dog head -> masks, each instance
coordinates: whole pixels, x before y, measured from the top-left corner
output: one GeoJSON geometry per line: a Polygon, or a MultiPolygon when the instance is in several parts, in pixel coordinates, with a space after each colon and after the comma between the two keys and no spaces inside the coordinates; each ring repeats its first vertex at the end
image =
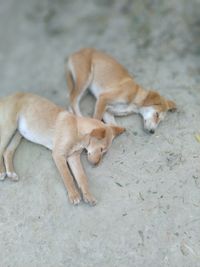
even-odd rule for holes
{"type": "Polygon", "coordinates": [[[110,125],[103,127],[97,128],[93,130],[92,130],[90,134],[89,135],[89,140],[88,144],[86,148],[88,155],[88,159],[91,163],[95,165],[99,163],[101,161],[103,154],[105,154],[111,145],[114,138],[120,134],[125,131],[125,128],[120,127],[111,125],[109,126],[110,125]]]}
{"type": "Polygon", "coordinates": [[[156,131],[155,130],[161,121],[165,118],[167,111],[175,111],[176,109],[176,105],[173,101],[169,100],[168,100],[163,97],[158,93],[154,91],[149,91],[146,98],[145,98],[142,106],[140,110],[140,114],[143,116],[144,124],[144,129],[150,133],[152,134],[156,131]]]}

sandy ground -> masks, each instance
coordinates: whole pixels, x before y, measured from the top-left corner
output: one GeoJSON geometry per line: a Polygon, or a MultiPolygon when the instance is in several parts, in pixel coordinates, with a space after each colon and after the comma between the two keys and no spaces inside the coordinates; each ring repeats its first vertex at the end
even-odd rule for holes
{"type": "MultiPolygon", "coordinates": [[[[138,115],[118,119],[119,123],[127,128],[127,132],[115,140],[112,147],[98,167],[91,167],[83,155],[84,165],[90,181],[91,190],[98,200],[98,205],[92,208],[83,203],[76,207],[69,204],[65,188],[53,162],[50,151],[40,146],[28,142],[24,140],[17,151],[15,158],[16,169],[21,179],[16,184],[8,179],[0,184],[0,267],[61,267],[65,266],[82,267],[128,267],[132,266],[141,267],[200,267],[200,145],[194,135],[200,133],[200,22],[199,15],[200,1],[173,0],[165,1],[152,0],[134,1],[96,0],[56,1],[0,0],[0,97],[16,91],[30,91],[46,97],[67,108],[68,98],[64,73],[64,57],[81,47],[90,46],[99,48],[113,55],[128,68],[138,82],[147,88],[153,88],[169,98],[175,100],[178,106],[178,112],[169,115],[152,137],[143,131],[141,119],[138,115]]],[[[92,114],[94,102],[92,96],[87,96],[82,103],[82,109],[86,115],[92,114]]]]}

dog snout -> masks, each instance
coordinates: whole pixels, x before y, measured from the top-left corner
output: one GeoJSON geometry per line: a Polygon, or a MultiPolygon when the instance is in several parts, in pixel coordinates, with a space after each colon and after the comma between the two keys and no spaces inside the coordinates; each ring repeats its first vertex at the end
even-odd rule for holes
{"type": "Polygon", "coordinates": [[[101,156],[96,156],[89,153],[88,154],[88,160],[89,160],[91,164],[96,165],[98,165],[101,160],[101,156]]]}
{"type": "Polygon", "coordinates": [[[154,134],[155,133],[155,129],[154,128],[150,128],[144,127],[145,132],[149,134],[154,134]]]}
{"type": "Polygon", "coordinates": [[[101,159],[100,157],[96,162],[94,162],[95,167],[96,166],[100,163],[101,159]]]}
{"type": "Polygon", "coordinates": [[[154,131],[156,130],[152,129],[148,131],[150,132],[148,133],[154,134],[156,132],[154,131]]]}
{"type": "Polygon", "coordinates": [[[90,162],[95,166],[96,166],[100,163],[101,159],[101,156],[100,158],[91,160],[90,162]]]}

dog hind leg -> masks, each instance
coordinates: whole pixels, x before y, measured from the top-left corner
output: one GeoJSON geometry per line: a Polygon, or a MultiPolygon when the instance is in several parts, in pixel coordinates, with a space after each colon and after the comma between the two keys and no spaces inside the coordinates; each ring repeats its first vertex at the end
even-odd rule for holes
{"type": "Polygon", "coordinates": [[[16,150],[20,142],[22,137],[18,130],[11,140],[9,144],[4,152],[3,156],[4,158],[4,162],[6,170],[7,177],[11,178],[13,181],[17,181],[19,179],[17,174],[16,173],[14,169],[13,162],[13,157],[16,150]]]}
{"type": "Polygon", "coordinates": [[[77,63],[76,59],[73,63],[69,60],[66,76],[70,94],[70,101],[71,107],[73,111],[76,115],[82,116],[80,109],[80,102],[83,96],[91,82],[92,77],[92,72],[88,63],[83,60],[78,61],[77,63]]]}
{"type": "Polygon", "coordinates": [[[6,176],[6,173],[3,158],[3,154],[6,148],[10,141],[16,130],[16,127],[7,127],[7,123],[6,125],[1,125],[1,129],[0,142],[0,180],[4,180],[6,176]]]}

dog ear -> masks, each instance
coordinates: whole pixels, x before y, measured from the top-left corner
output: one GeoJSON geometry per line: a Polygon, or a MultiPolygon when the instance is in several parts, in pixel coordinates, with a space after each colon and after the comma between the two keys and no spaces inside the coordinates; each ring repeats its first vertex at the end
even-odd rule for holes
{"type": "Polygon", "coordinates": [[[115,135],[113,136],[117,136],[125,131],[126,129],[122,127],[116,126],[111,126],[113,134],[115,135]]]}
{"type": "Polygon", "coordinates": [[[168,111],[172,111],[172,112],[176,110],[177,109],[176,104],[176,103],[170,100],[167,100],[167,103],[168,111]]]}
{"type": "Polygon", "coordinates": [[[145,99],[144,98],[143,106],[159,105],[161,104],[161,97],[159,93],[154,91],[148,91],[148,93],[145,99]]]}
{"type": "Polygon", "coordinates": [[[99,139],[99,140],[104,138],[106,134],[106,129],[102,127],[103,128],[97,128],[91,131],[90,135],[91,137],[95,137],[95,138],[99,139]]]}

